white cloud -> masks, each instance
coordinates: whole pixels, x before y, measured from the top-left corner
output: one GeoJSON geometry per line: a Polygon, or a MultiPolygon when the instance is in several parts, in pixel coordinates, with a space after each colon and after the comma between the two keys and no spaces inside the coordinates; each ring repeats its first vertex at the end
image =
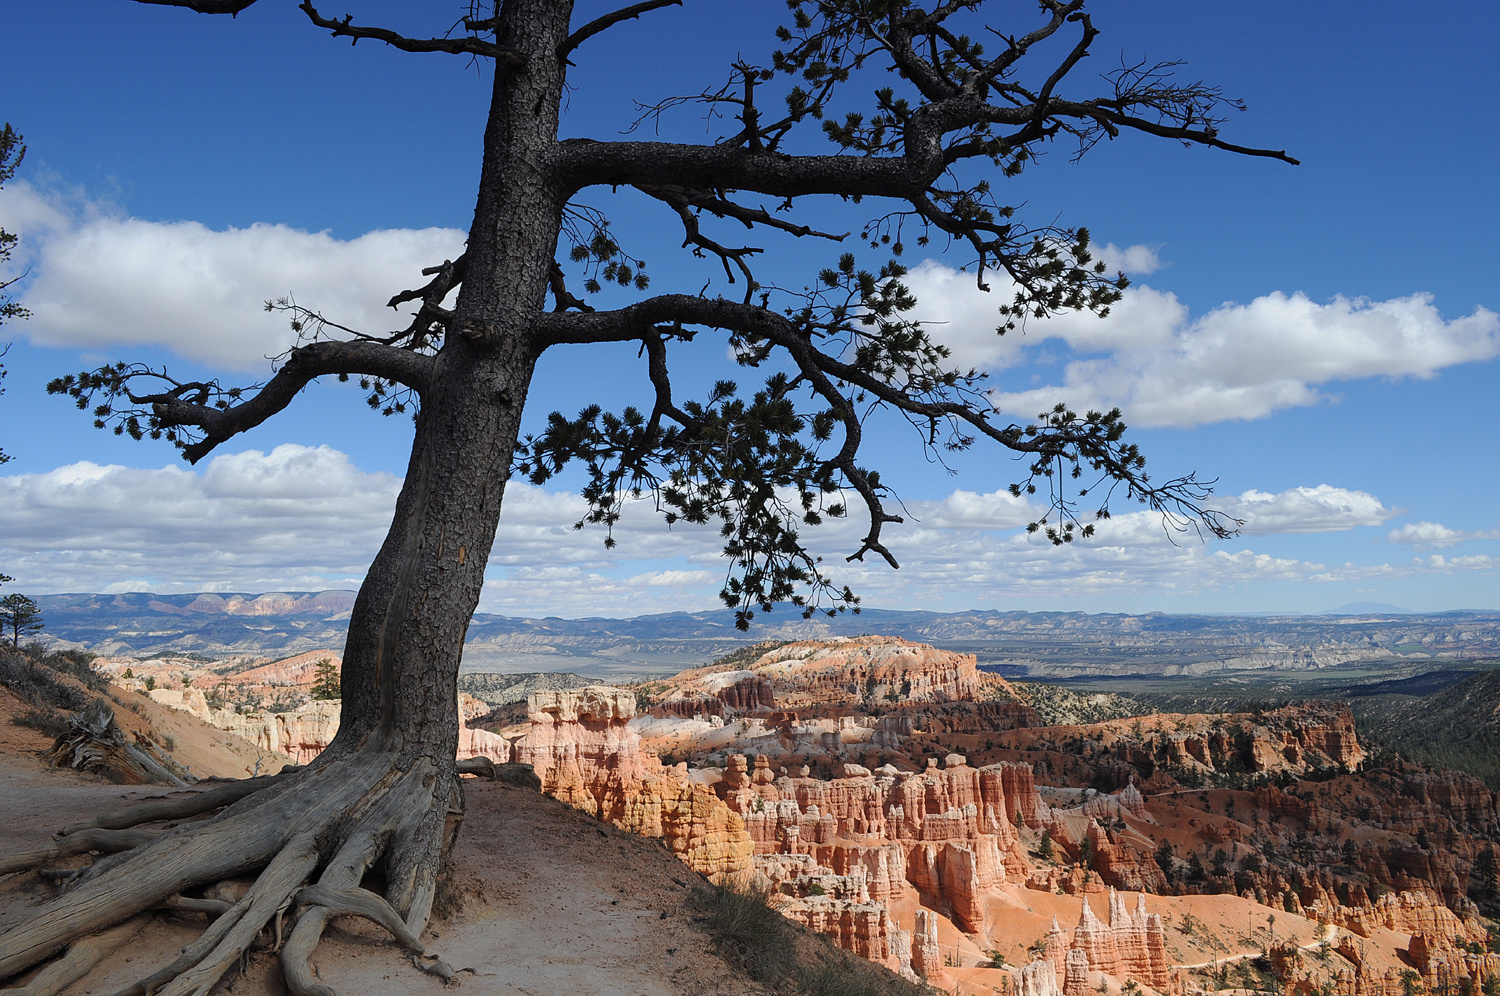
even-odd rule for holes
{"type": "Polygon", "coordinates": [[[1378,498],[1366,492],[1346,490],[1324,484],[1313,487],[1299,487],[1273,494],[1250,489],[1237,497],[1216,498],[1209,503],[1212,507],[1244,522],[1239,531],[1245,536],[1258,536],[1276,533],[1317,533],[1348,530],[1360,526],[1377,526],[1399,513],[1384,506],[1378,498]]]}
{"type": "MultiPolygon", "coordinates": [[[[201,468],[138,469],[82,462],[43,473],[0,477],[0,559],[25,591],[313,590],[357,585],[388,528],[400,482],[392,475],[363,472],[335,449],[287,444],[265,453],[254,450],[217,456],[201,468]]],[[[908,502],[906,523],[886,527],[884,539],[903,566],[893,573],[877,560],[844,564],[868,525],[857,515],[805,534],[837,580],[852,584],[869,605],[949,607],[1013,598],[1215,591],[1268,582],[1302,582],[1493,570],[1492,558],[1422,558],[1409,563],[1334,567],[1245,549],[1245,541],[1203,543],[1193,534],[1169,534],[1151,512],[1133,512],[1099,523],[1095,538],[1057,548],[1023,528],[1040,510],[1007,494],[956,491],[941,500],[908,502]]],[[[483,610],[518,615],[622,615],[713,607],[727,566],[720,557],[721,540],[713,526],[666,529],[647,503],[630,505],[615,531],[618,548],[605,551],[601,529],[572,529],[585,510],[581,497],[511,482],[481,604],[483,610]]],[[[1252,491],[1219,500],[1218,506],[1246,520],[1245,535],[1320,532],[1379,524],[1394,514],[1371,494],[1322,485],[1271,493],[1252,491]]]]}
{"type": "Polygon", "coordinates": [[[176,465],[150,470],[81,462],[45,473],[0,477],[0,504],[8,510],[0,531],[0,547],[18,580],[39,590],[103,590],[110,585],[167,590],[328,587],[362,577],[387,528],[400,481],[390,475],[363,473],[336,449],[282,445],[268,454],[252,451],[214,457],[199,474],[176,465]]]}
{"type": "Polygon", "coordinates": [[[1122,249],[1110,242],[1096,249],[1096,255],[1106,263],[1111,273],[1120,272],[1135,276],[1150,275],[1165,266],[1159,256],[1157,247],[1140,244],[1135,244],[1122,249]]]}
{"type": "Polygon", "coordinates": [[[1414,564],[1432,573],[1454,573],[1473,570],[1493,570],[1500,567],[1500,559],[1486,555],[1470,555],[1459,557],[1445,557],[1440,554],[1434,554],[1424,560],[1416,560],[1414,564]]]}
{"type": "MultiPolygon", "coordinates": [[[[217,456],[197,471],[177,465],[148,469],[80,462],[43,473],[0,477],[0,560],[28,591],[85,591],[300,590],[357,586],[388,530],[401,480],[391,475],[361,471],[336,449],[285,444],[267,453],[253,450],[217,456]]],[[[514,591],[517,612],[529,589],[538,597],[529,611],[568,609],[588,612],[596,604],[628,615],[644,610],[631,604],[666,606],[685,592],[709,605],[721,574],[711,570],[653,569],[628,578],[604,578],[596,572],[614,567],[622,557],[604,551],[602,529],[572,529],[585,510],[581,498],[513,482],[507,488],[503,521],[491,556],[496,599],[514,591]]],[[[664,529],[649,508],[632,507],[616,530],[624,556],[685,559],[690,555],[711,564],[719,546],[712,528],[664,529]]]]}
{"type": "Polygon", "coordinates": [[[990,400],[1007,415],[1025,420],[1063,400],[1078,409],[1122,407],[1132,425],[1187,426],[1231,419],[1254,419],[1288,407],[1310,405],[1327,399],[1319,387],[1332,382],[1373,377],[1431,377],[1446,366],[1489,359],[1500,353],[1500,315],[1480,307],[1469,316],[1445,322],[1427,293],[1379,302],[1341,297],[1321,305],[1300,294],[1270,293],[1244,305],[1227,303],[1195,319],[1174,295],[1144,286],[1130,287],[1106,319],[1075,313],[1027,324],[1024,330],[996,336],[996,307],[1013,293],[1003,280],[993,279],[991,293],[978,291],[973,277],[928,260],[912,270],[907,281],[919,300],[915,316],[930,324],[933,336],[953,349],[955,364],[989,370],[998,376],[990,400]],[[1029,385],[1011,370],[1024,361],[1040,362],[1029,385]],[[1062,360],[1063,369],[1051,377],[1048,364],[1062,360]]]}
{"type": "Polygon", "coordinates": [[[935,502],[915,502],[908,504],[915,520],[933,528],[998,530],[1021,527],[1039,517],[1039,510],[1022,498],[1013,497],[1006,491],[982,494],[957,489],[945,499],[935,502]]]}
{"type": "Polygon", "coordinates": [[[1500,532],[1492,531],[1463,531],[1455,530],[1441,524],[1427,521],[1421,521],[1414,523],[1407,523],[1391,531],[1386,538],[1393,544],[1406,545],[1421,549],[1446,549],[1472,539],[1486,539],[1500,536],[1500,532]]]}
{"type": "Polygon", "coordinates": [[[1445,548],[1453,546],[1466,538],[1463,534],[1440,524],[1426,521],[1421,521],[1416,523],[1407,523],[1389,533],[1387,538],[1389,542],[1396,544],[1435,548],[1445,548]]]}
{"type": "Polygon", "coordinates": [[[20,181],[0,191],[0,226],[22,235],[20,265],[31,269],[21,300],[34,316],[22,329],[36,344],[82,348],[157,345],[209,366],[245,371],[265,371],[267,357],[283,352],[294,341],[285,315],[264,312],[263,302],[289,296],[345,326],[380,333],[403,326],[402,316],[384,305],[395,292],[421,283],[420,269],[462,253],[464,234],[454,229],[378,230],[348,241],[268,223],[216,232],[195,221],[164,223],[131,218],[76,198],[50,197],[20,181]]]}

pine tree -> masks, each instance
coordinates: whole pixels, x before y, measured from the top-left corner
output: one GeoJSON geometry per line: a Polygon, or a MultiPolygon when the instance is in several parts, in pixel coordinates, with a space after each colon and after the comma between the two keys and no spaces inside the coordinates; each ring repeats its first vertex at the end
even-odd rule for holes
{"type": "Polygon", "coordinates": [[[20,593],[13,593],[0,600],[0,631],[8,630],[11,637],[13,648],[19,648],[20,639],[40,632],[43,628],[43,622],[38,604],[32,599],[20,593]]]}
{"type": "Polygon", "coordinates": [[[315,680],[311,690],[311,695],[314,700],[334,700],[341,699],[342,695],[340,674],[330,658],[325,657],[318,660],[315,672],[315,680]]]}
{"type": "MultiPolygon", "coordinates": [[[[700,42],[658,13],[627,38],[610,31],[678,1],[646,0],[585,20],[568,0],[475,0],[457,23],[428,4],[395,5],[409,24],[429,12],[436,33],[413,35],[324,13],[307,0],[295,6],[318,32],[486,63],[492,99],[471,140],[436,141],[432,154],[478,147],[474,212],[464,253],[424,268],[390,303],[410,306],[400,330],[353,330],[289,300],[271,305],[289,317],[298,340],[262,385],[177,380],[162,368],[122,361],[54,380],[48,390],[69,397],[104,430],[174,443],[192,463],[288,408],[315,379],[354,379],[376,411],[413,414],[411,455],[388,533],[352,607],[341,666],[350,670],[336,736],[313,765],[259,785],[216,818],[190,822],[116,856],[0,936],[0,980],[17,976],[79,939],[145,911],[187,888],[262,873],[255,910],[276,910],[314,876],[322,892],[299,893],[300,917],[281,953],[289,992],[325,992],[306,962],[342,901],[378,868],[382,901],[418,935],[428,922],[459,809],[457,680],[464,640],[490,564],[508,479],[543,485],[572,464],[582,471],[583,522],[609,529],[637,496],[675,522],[716,526],[728,560],[721,596],[741,628],[779,602],[807,615],[857,607],[857,597],[810,546],[804,530],[851,515],[861,520],[849,559],[897,563],[885,530],[902,522],[871,430],[884,419],[912,422],[931,458],[983,446],[1020,457],[1010,495],[1035,501],[1037,539],[1059,546],[1090,537],[1114,504],[1137,504],[1222,538],[1238,524],[1204,506],[1208,487],[1191,475],[1148,474],[1118,410],[996,413],[984,382],[913,316],[904,252],[952,242],[980,291],[996,286],[996,331],[1063,312],[1105,314],[1126,288],[1084,229],[1017,218],[1009,183],[1064,139],[1084,152],[1128,132],[1294,163],[1286,153],[1231,144],[1219,130],[1238,103],[1150,61],[1098,75],[1077,70],[1100,34],[1082,0],[1043,0],[1039,5],[929,0],[792,0],[758,64],[754,38],[738,39],[728,87],[688,99],[709,115],[710,135],[584,139],[563,115],[591,76],[571,72],[614,50],[639,63],[700,42]],[[618,372],[623,387],[635,373],[645,405],[552,414],[528,436],[522,422],[537,365],[550,350],[606,350],[640,357],[618,372]],[[617,192],[630,213],[649,203],[683,227],[685,254],[723,268],[729,282],[707,288],[696,275],[656,294],[640,259],[623,248],[607,212],[617,192]],[[826,264],[786,280],[752,265],[799,239],[827,248],[826,264]],[[703,350],[733,357],[741,377],[689,384],[703,350]],[[755,247],[719,232],[755,228],[755,247]],[[597,297],[607,282],[621,304],[597,297]]],[[[209,990],[258,933],[246,918],[205,955],[182,958],[150,987],[209,990]]],[[[197,14],[243,14],[256,0],[150,0],[197,14]]]]}
{"type": "Polygon", "coordinates": [[[1469,881],[1469,893],[1482,910],[1492,915],[1500,908],[1500,874],[1493,845],[1489,845],[1476,854],[1469,881]]]}

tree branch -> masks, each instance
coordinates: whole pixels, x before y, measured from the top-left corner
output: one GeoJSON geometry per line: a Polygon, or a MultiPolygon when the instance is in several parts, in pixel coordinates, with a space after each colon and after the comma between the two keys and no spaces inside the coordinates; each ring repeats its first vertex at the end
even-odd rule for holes
{"type": "Polygon", "coordinates": [[[566,284],[565,275],[560,264],[554,261],[549,272],[549,286],[554,298],[554,311],[563,312],[570,310],[576,310],[584,312],[593,312],[594,308],[568,291],[566,284]]]}
{"type": "Polygon", "coordinates": [[[643,184],[636,188],[660,200],[672,203],[678,199],[686,206],[701,209],[722,218],[731,218],[741,221],[747,229],[757,224],[777,229],[799,237],[812,236],[838,242],[847,237],[848,233],[836,234],[825,232],[777,218],[762,208],[750,208],[705,191],[665,185],[643,184]]]}
{"type": "Polygon", "coordinates": [[[137,0],[138,3],[179,7],[205,14],[229,14],[233,17],[254,4],[258,0],[137,0]]]}
{"type": "Polygon", "coordinates": [[[683,0],[643,0],[643,1],[602,16],[591,21],[572,33],[558,48],[558,57],[564,59],[585,40],[606,30],[610,27],[625,20],[638,18],[643,13],[668,6],[681,6],[683,0]]]}
{"type": "Polygon", "coordinates": [[[434,358],[400,348],[367,341],[325,341],[294,348],[280,370],[247,400],[240,401],[241,389],[221,389],[217,383],[178,383],[157,370],[124,364],[54,379],[47,387],[49,393],[70,395],[81,408],[88,408],[99,394],[105,401],[93,408],[98,428],[114,422],[116,433],[139,438],[149,433],[154,439],[164,435],[181,449],[189,462],[195,463],[229,438],[259,425],[288,406],[297,393],[315,378],[329,374],[369,376],[401,384],[419,394],[426,389],[434,358]],[[132,389],[135,381],[144,379],[169,384],[168,390],[138,393],[132,389]]]}
{"type": "Polygon", "coordinates": [[[924,169],[903,157],[797,156],[756,154],[744,149],[721,146],[631,141],[604,142],[588,139],[568,139],[559,143],[557,162],[560,178],[572,192],[592,185],[672,185],[703,190],[740,190],[787,198],[813,194],[845,194],[900,197],[922,189],[941,173],[941,159],[924,169]]]}
{"type": "MultiPolygon", "coordinates": [[[[1153,486],[1144,472],[1144,461],[1135,446],[1119,442],[1125,427],[1118,409],[1108,413],[1090,412],[1081,419],[1062,405],[1039,416],[1040,424],[1001,426],[990,420],[994,412],[952,397],[953,378],[919,377],[911,389],[878,376],[865,364],[847,362],[818,348],[808,328],[769,309],[727,300],[681,295],[661,295],[617,311],[556,316],[542,334],[549,343],[643,340],[658,331],[698,326],[730,330],[752,341],[767,341],[786,350],[808,383],[830,406],[846,430],[845,447],[829,464],[837,467],[865,500],[871,515],[871,530],[854,559],[871,550],[894,562],[879,540],[881,523],[898,520],[884,512],[879,486],[852,462],[859,442],[860,422],[840,384],[927,423],[957,423],[1011,450],[1032,456],[1029,479],[1012,487],[1013,494],[1034,494],[1038,477],[1045,480],[1060,524],[1052,528],[1045,516],[1031,528],[1047,526],[1047,537],[1056,543],[1071,542],[1079,511],[1063,489],[1064,477],[1079,478],[1085,465],[1100,474],[1099,481],[1080,488],[1079,498],[1103,484],[1107,491],[1096,517],[1108,518],[1108,494],[1121,485],[1130,497],[1157,511],[1178,530],[1194,524],[1221,538],[1232,535],[1237,522],[1200,506],[1210,490],[1191,476],[1153,486]]],[[[1082,535],[1092,535],[1092,524],[1083,526],[1082,535]]],[[[961,439],[957,447],[966,448],[970,440],[961,439]]]]}
{"type": "Polygon", "coordinates": [[[303,0],[298,6],[314,25],[329,30],[334,37],[350,37],[355,44],[362,39],[381,41],[403,51],[412,52],[442,52],[456,54],[466,54],[494,58],[497,62],[516,67],[524,65],[525,59],[513,49],[475,37],[414,39],[384,28],[356,25],[352,23],[352,14],[336,20],[324,17],[315,9],[310,0],[303,0]]]}

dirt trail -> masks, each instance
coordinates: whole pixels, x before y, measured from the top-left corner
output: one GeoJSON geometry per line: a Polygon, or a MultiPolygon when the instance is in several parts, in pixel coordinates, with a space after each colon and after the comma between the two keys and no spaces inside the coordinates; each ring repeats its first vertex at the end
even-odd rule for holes
{"type": "MultiPolygon", "coordinates": [[[[699,993],[744,996],[765,992],[716,956],[685,902],[698,878],[659,843],[627,834],[537,792],[466,778],[467,814],[456,855],[454,878],[459,909],[435,921],[426,939],[452,966],[466,968],[452,988],[475,994],[694,996],[699,993]]],[[[158,787],[122,787],[77,774],[43,768],[33,757],[0,749],[0,846],[7,850],[41,845],[64,822],[164,791],[158,787]]],[[[324,981],[346,994],[440,994],[440,982],[418,971],[383,934],[359,920],[337,920],[311,961],[324,981]]],[[[206,923],[201,915],[158,919],[67,992],[80,994],[114,992],[169,961],[206,923]]],[[[0,930],[25,916],[28,908],[53,895],[53,887],[34,874],[0,877],[0,930]]],[[[246,972],[226,988],[237,996],[280,996],[284,992],[274,954],[254,951],[246,972]]]]}

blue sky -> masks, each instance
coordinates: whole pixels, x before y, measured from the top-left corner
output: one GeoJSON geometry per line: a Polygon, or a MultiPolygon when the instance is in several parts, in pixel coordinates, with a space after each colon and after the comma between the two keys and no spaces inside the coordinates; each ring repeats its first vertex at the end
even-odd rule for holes
{"type": "MultiPolygon", "coordinates": [[[[1071,92],[1086,96],[1119,58],[1187,59],[1179,74],[1213,83],[1250,105],[1223,127],[1230,141],[1291,151],[1300,167],[1132,136],[1102,144],[1076,165],[1062,145],[999,190],[1030,222],[1087,225],[1135,284],[1109,321],[1071,316],[996,341],[993,304],[955,273],[961,254],[908,254],[922,313],[963,358],[990,368],[999,407],[1021,419],[1057,400],[1121,405],[1158,477],[1192,470],[1218,480],[1219,506],[1246,518],[1245,535],[1227,542],[1170,541],[1148,516],[1122,516],[1091,545],[1054,552],[1018,531],[1032,512],[999,494],[1016,470],[1005,455],[979,449],[955,462],[956,477],[928,464],[901,427],[884,425],[869,455],[920,521],[890,534],[903,570],[859,569],[848,575],[872,607],[1312,612],[1359,600],[1426,610],[1500,607],[1500,516],[1494,496],[1500,458],[1493,407],[1500,340],[1493,178],[1498,123],[1488,103],[1500,80],[1491,51],[1500,16],[1494,4],[1236,5],[1115,0],[1091,5],[1102,34],[1071,92]]],[[[11,461],[0,478],[0,565],[22,591],[315,589],[355,583],[383,533],[410,439],[409,423],[369,415],[351,388],[320,384],[278,419],[226,445],[217,461],[189,469],[163,444],[131,444],[89,428],[87,418],[41,390],[47,378],[109,359],[142,359],[253,382],[287,334],[255,304],[285,294],[356,324],[383,322],[381,304],[419,268],[456,253],[471,214],[489,73],[460,59],[335,42],[305,23],[293,4],[264,1],[233,20],[111,0],[87,12],[37,4],[6,12],[0,47],[8,78],[0,114],[25,135],[31,151],[16,181],[0,192],[0,225],[22,235],[20,295],[36,315],[12,326],[0,426],[11,461]]],[[[663,528],[644,510],[628,518],[616,552],[569,528],[578,509],[566,477],[546,491],[513,485],[481,608],[521,615],[609,615],[711,606],[722,572],[711,535],[663,528]]],[[[685,2],[579,49],[564,130],[609,139],[636,115],[632,103],[718,85],[733,57],[766,60],[781,4],[685,2]]],[[[548,355],[531,398],[532,425],[553,408],[644,400],[633,351],[610,349],[548,355]]],[[[611,211],[630,250],[648,259],[653,291],[698,290],[715,268],[682,252],[671,220],[638,198],[590,190],[583,200],[611,211]]],[[[838,251],[827,245],[757,237],[776,282],[797,287],[838,251]]],[[[720,347],[705,345],[680,363],[682,390],[727,372],[720,347]]],[[[402,3],[357,3],[350,13],[430,33],[402,3]]],[[[706,126],[689,110],[664,119],[663,137],[702,141],[706,126]]],[[[832,561],[853,548],[857,522],[815,539],[832,561]]],[[[837,205],[808,205],[811,215],[843,230],[859,222],[837,205]]]]}

